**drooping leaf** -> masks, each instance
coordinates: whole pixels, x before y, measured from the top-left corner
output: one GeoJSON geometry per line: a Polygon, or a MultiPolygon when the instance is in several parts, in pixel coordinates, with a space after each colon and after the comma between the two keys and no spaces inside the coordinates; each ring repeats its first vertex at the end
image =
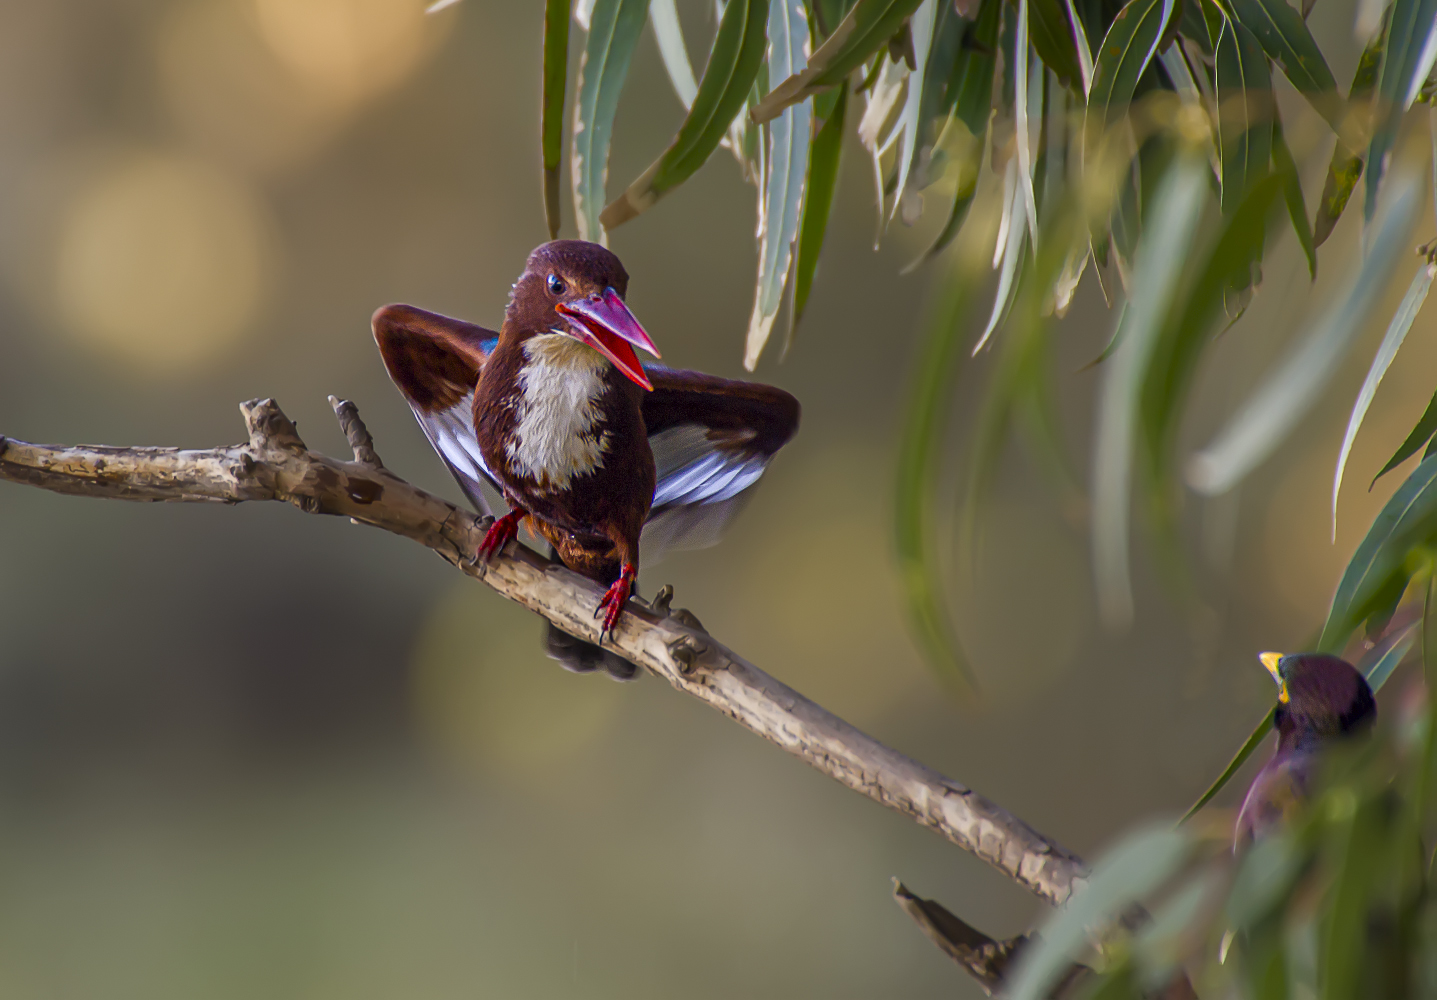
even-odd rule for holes
{"type": "Polygon", "coordinates": [[[1339,454],[1334,476],[1332,504],[1332,522],[1334,539],[1336,534],[1338,501],[1344,470],[1353,444],[1377,389],[1400,348],[1427,296],[1437,269],[1437,265],[1429,263],[1420,268],[1392,319],[1367,374],[1351,413],[1339,454]]]}
{"type": "Polygon", "coordinates": [[[1323,1000],[1365,995],[1362,985],[1365,946],[1368,939],[1370,899],[1379,892],[1377,875],[1389,851],[1386,844],[1390,810],[1375,795],[1357,798],[1356,807],[1343,825],[1347,827],[1339,839],[1342,848],[1337,858],[1332,900],[1328,913],[1319,956],[1323,1000]]]}
{"type": "Polygon", "coordinates": [[[910,225],[917,221],[922,209],[921,192],[940,177],[943,158],[937,145],[951,119],[953,104],[958,95],[954,85],[959,63],[964,57],[964,44],[972,22],[958,14],[953,4],[942,3],[936,7],[931,43],[926,56],[918,108],[915,141],[907,175],[900,194],[903,222],[910,225]]]}
{"type": "Polygon", "coordinates": [[[1186,822],[1212,800],[1241,768],[1272,731],[1274,711],[1270,710],[1257,726],[1244,744],[1237,752],[1223,771],[1183,816],[1181,822],[1186,822]]]}
{"type": "Polygon", "coordinates": [[[804,314],[817,268],[835,195],[840,169],[843,131],[849,93],[846,84],[839,88],[837,101],[811,143],[809,169],[798,240],[790,330],[790,342],[804,314]]]}
{"type": "Polygon", "coordinates": [[[1317,267],[1316,248],[1309,223],[1298,170],[1284,137],[1280,117],[1274,116],[1272,132],[1272,147],[1273,169],[1282,180],[1284,198],[1292,226],[1307,260],[1310,276],[1315,280],[1317,267]]]}
{"type": "Polygon", "coordinates": [[[716,149],[745,102],[764,61],[769,0],[732,0],[725,9],[694,102],[671,145],[622,195],[604,209],[600,221],[611,229],[637,216],[693,174],[716,149]]]}
{"type": "Polygon", "coordinates": [[[633,51],[643,27],[649,0],[596,0],[592,12],[589,31],[579,69],[572,140],[571,169],[576,220],[580,239],[605,243],[606,235],[600,220],[613,122],[633,51]]]}
{"type": "Polygon", "coordinates": [[[1066,85],[1084,86],[1085,78],[1081,64],[1081,55],[1077,47],[1074,29],[1069,19],[1067,0],[1029,0],[1029,29],[1030,41],[1042,61],[1066,85]]]}
{"type": "Polygon", "coordinates": [[[1437,433],[1437,391],[1433,396],[1416,425],[1395,453],[1373,479],[1373,483],[1415,454],[1437,433]]]}
{"type": "Polygon", "coordinates": [[[1018,173],[1019,192],[1023,199],[1023,211],[1032,245],[1037,246],[1038,218],[1033,179],[1034,166],[1032,126],[1035,118],[1041,121],[1043,97],[1043,79],[1041,62],[1033,67],[1037,73],[1030,72],[1030,49],[1028,37],[1029,0],[1019,0],[1013,63],[1016,154],[1018,173]]]}
{"type": "Polygon", "coordinates": [[[973,355],[981,351],[1007,313],[1018,285],[1019,270],[1025,253],[1027,237],[1026,212],[1020,189],[1018,161],[1015,157],[1010,159],[1006,168],[1004,186],[1004,206],[996,250],[1001,253],[999,282],[990,316],[983,333],[973,347],[973,355]]]}
{"type": "Polygon", "coordinates": [[[697,85],[684,41],[674,0],[650,0],[649,16],[659,47],[662,61],[677,96],[686,111],[691,108],[697,93],[697,85]]]}
{"type": "Polygon", "coordinates": [[[1417,619],[1395,630],[1364,658],[1363,663],[1358,664],[1373,691],[1379,691],[1412,649],[1418,637],[1421,619],[1417,619]]]}
{"type": "Polygon", "coordinates": [[[1094,61],[1093,76],[1088,98],[1088,117],[1090,132],[1094,141],[1114,122],[1124,114],[1167,26],[1172,14],[1172,0],[1129,0],[1114,19],[1100,45],[1094,61]]]}
{"type": "Polygon", "coordinates": [[[956,267],[938,277],[934,299],[926,318],[914,369],[899,451],[894,512],[895,544],[900,580],[911,625],[930,662],[959,693],[974,693],[976,684],[949,614],[943,577],[942,545],[938,542],[935,512],[941,468],[941,432],[949,414],[959,374],[964,361],[965,319],[972,300],[972,279],[956,267]]]}
{"type": "Polygon", "coordinates": [[[1080,956],[1093,930],[1110,924],[1173,877],[1192,852],[1193,840],[1184,828],[1162,823],[1143,827],[1128,834],[1098,861],[1086,886],[1076,892],[1068,903],[1049,917],[1033,943],[1021,955],[1005,996],[1011,1000],[1040,1000],[1048,996],[1070,964],[1080,956]]]}
{"type": "Polygon", "coordinates": [[[1416,548],[1437,541],[1437,455],[1422,461],[1380,512],[1350,561],[1340,581],[1318,644],[1322,651],[1339,652],[1358,625],[1371,615],[1389,606],[1392,592],[1400,593],[1414,569],[1407,565],[1408,556],[1416,548]]]}
{"type": "MultiPolygon", "coordinates": [[[[924,0],[909,20],[910,38],[914,48],[913,62],[907,85],[904,105],[896,127],[902,131],[897,163],[898,173],[896,190],[900,195],[907,190],[909,172],[915,161],[923,123],[920,118],[925,81],[936,21],[935,8],[938,0],[924,0]]],[[[895,198],[893,208],[895,214],[901,198],[895,198]]]]}
{"type": "Polygon", "coordinates": [[[845,79],[849,73],[886,45],[907,18],[915,12],[923,0],[859,0],[810,58],[804,71],[782,80],[751,110],[752,121],[761,123],[777,116],[784,108],[845,79]]]}
{"type": "MultiPolygon", "coordinates": [[[[764,206],[755,299],[745,346],[744,366],[752,372],[768,339],[783,298],[784,285],[790,270],[793,245],[798,233],[809,162],[812,104],[810,100],[791,106],[766,126],[769,140],[766,177],[763,187],[764,206]]],[[[785,76],[802,70],[809,33],[802,5],[789,0],[771,0],[769,15],[769,65],[772,73],[785,76]]]]}
{"type": "Polygon", "coordinates": [[[1365,218],[1370,221],[1376,211],[1378,191],[1386,169],[1386,161],[1396,137],[1402,115],[1411,106],[1437,57],[1437,0],[1394,0],[1386,29],[1386,41],[1375,93],[1375,124],[1368,152],[1364,207],[1365,218]]]}
{"type": "Polygon", "coordinates": [[[1336,90],[1336,81],[1302,16],[1284,0],[1230,0],[1237,22],[1250,31],[1267,56],[1279,65],[1290,82],[1338,132],[1342,127],[1343,107],[1336,90]]]}
{"type": "Polygon", "coordinates": [[[960,231],[974,198],[981,170],[986,135],[971,136],[964,125],[955,119],[953,130],[961,134],[954,137],[954,145],[961,143],[961,148],[949,158],[956,168],[956,184],[953,201],[944,225],[925,252],[902,270],[904,274],[910,273],[945,249],[960,231]]]}
{"type": "Polygon", "coordinates": [[[1169,500],[1174,484],[1173,458],[1176,452],[1179,423],[1205,348],[1218,331],[1225,314],[1225,291],[1247,280],[1255,263],[1262,257],[1282,181],[1274,175],[1257,184],[1235,212],[1223,216],[1222,227],[1205,256],[1201,256],[1186,300],[1174,303],[1155,351],[1144,390],[1143,412],[1140,425],[1144,438],[1146,487],[1156,532],[1175,532],[1172,517],[1176,510],[1169,500]]]}
{"type": "Polygon", "coordinates": [[[1275,106],[1267,60],[1253,35],[1241,24],[1226,18],[1216,46],[1217,129],[1221,163],[1222,206],[1229,212],[1242,202],[1249,190],[1268,173],[1272,157],[1272,141],[1275,106]]]}
{"type": "MultiPolygon", "coordinates": [[[[1331,234],[1342,214],[1363,171],[1364,163],[1362,152],[1357,151],[1362,145],[1358,138],[1340,133],[1329,167],[1314,223],[1314,246],[1321,246],[1331,234]],[[1357,148],[1349,147],[1352,142],[1357,148]]],[[[1384,30],[1376,35],[1361,54],[1348,97],[1349,106],[1370,113],[1370,107],[1385,49],[1386,34],[1384,30]]]]}
{"type": "Polygon", "coordinates": [[[1066,12],[1073,32],[1075,53],[1079,64],[1082,94],[1085,98],[1090,91],[1094,70],[1094,57],[1087,28],[1075,5],[1075,0],[1065,0],[1066,12]]]}
{"type": "Polygon", "coordinates": [[[1092,540],[1094,568],[1100,613],[1109,626],[1123,627],[1132,619],[1132,603],[1128,550],[1132,458],[1136,443],[1142,390],[1159,336],[1189,255],[1208,190],[1209,167],[1197,157],[1188,154],[1173,167],[1158,194],[1136,256],[1133,287],[1128,307],[1123,314],[1123,329],[1100,390],[1093,464],[1092,540]]]}
{"type": "Polygon", "coordinates": [[[546,221],[550,240],[557,238],[560,225],[560,167],[563,133],[563,112],[565,97],[570,13],[568,0],[546,0],[544,21],[541,138],[544,179],[544,201],[546,221]]]}
{"type": "Polygon", "coordinates": [[[992,85],[995,71],[1002,4],[997,0],[983,0],[956,65],[952,85],[954,114],[972,136],[981,136],[986,133],[992,109],[992,85]]]}
{"type": "Polygon", "coordinates": [[[1367,256],[1330,307],[1325,308],[1317,318],[1312,331],[1239,410],[1215,439],[1190,461],[1187,472],[1188,483],[1200,493],[1213,496],[1227,491],[1270,454],[1315,400],[1360,331],[1372,305],[1381,292],[1402,249],[1420,201],[1419,185],[1415,173],[1401,172],[1392,181],[1392,191],[1374,227],[1367,256]]]}

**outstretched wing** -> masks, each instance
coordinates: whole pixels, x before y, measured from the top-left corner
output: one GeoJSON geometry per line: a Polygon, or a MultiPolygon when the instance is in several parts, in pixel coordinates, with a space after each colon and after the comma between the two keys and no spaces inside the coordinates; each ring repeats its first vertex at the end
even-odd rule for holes
{"type": "Polygon", "coordinates": [[[651,365],[645,367],[655,390],[643,396],[643,414],[655,460],[657,479],[652,511],[642,537],[645,553],[651,557],[664,548],[699,548],[714,544],[727,523],[747,501],[749,489],[759,480],[772,456],[796,433],[801,407],[792,395],[773,387],[651,365]]]}
{"type": "Polygon", "coordinates": [[[486,484],[497,489],[495,478],[484,463],[472,423],[473,395],[481,370],[498,337],[496,333],[480,326],[405,305],[388,305],[375,312],[372,322],[374,336],[389,375],[409,403],[428,440],[451,471],[475,509],[483,515],[494,512],[481,487],[486,484]]]}

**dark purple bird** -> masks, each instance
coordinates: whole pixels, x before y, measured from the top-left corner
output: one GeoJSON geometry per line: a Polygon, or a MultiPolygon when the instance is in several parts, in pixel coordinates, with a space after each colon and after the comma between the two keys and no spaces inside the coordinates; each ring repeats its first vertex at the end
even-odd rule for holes
{"type": "MultiPolygon", "coordinates": [[[[510,510],[495,520],[477,554],[485,559],[515,537],[521,521],[550,544],[565,566],[609,587],[595,613],[603,616],[602,634],[614,630],[637,578],[641,542],[651,556],[662,548],[712,545],[775,454],[797,431],[799,402],[778,388],[639,363],[634,347],[658,356],[657,348],[624,302],[629,278],[618,258],[601,245],[578,241],[553,241],[534,250],[513,289],[500,333],[405,305],[384,306],[373,315],[373,331],[389,374],[409,402],[427,437],[480,513],[493,513],[485,488],[503,496],[510,510]]],[[[604,665],[615,677],[632,677],[632,664],[550,627],[548,652],[570,669],[585,671],[604,665]]]]}
{"type": "Polygon", "coordinates": [[[1376,718],[1376,705],[1370,685],[1358,670],[1340,657],[1318,653],[1281,654],[1269,652],[1258,657],[1278,684],[1279,694],[1273,722],[1279,739],[1275,753],[1254,778],[1237,819],[1234,840],[1238,849],[1286,824],[1308,798],[1321,751],[1345,737],[1367,731],[1376,718]]]}

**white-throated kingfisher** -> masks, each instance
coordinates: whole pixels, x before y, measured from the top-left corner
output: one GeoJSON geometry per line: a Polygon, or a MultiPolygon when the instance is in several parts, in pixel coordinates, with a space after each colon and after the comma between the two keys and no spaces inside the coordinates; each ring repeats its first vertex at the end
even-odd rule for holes
{"type": "MultiPolygon", "coordinates": [[[[521,522],[550,543],[564,565],[608,587],[595,613],[604,615],[600,637],[614,629],[634,586],[641,549],[711,545],[773,456],[797,430],[800,408],[796,399],[778,388],[639,363],[635,347],[657,357],[660,352],[624,302],[629,278],[615,254],[597,244],[561,239],[534,249],[511,294],[500,333],[405,305],[384,306],[373,317],[373,331],[389,374],[409,402],[424,432],[480,513],[492,513],[481,486],[493,486],[510,507],[489,529],[477,555],[486,559],[514,537],[521,522]]],[[[550,628],[549,652],[572,670],[591,670],[603,664],[616,676],[632,677],[632,664],[550,628]]]]}

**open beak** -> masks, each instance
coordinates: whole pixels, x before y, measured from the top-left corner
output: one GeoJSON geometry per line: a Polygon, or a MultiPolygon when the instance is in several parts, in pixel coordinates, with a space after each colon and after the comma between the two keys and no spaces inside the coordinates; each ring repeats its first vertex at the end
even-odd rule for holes
{"type": "Polygon", "coordinates": [[[614,289],[610,287],[587,298],[556,305],[556,311],[570,320],[576,337],[602,354],[632,381],[651,392],[653,388],[632,348],[637,346],[656,357],[661,356],[650,338],[614,289]]]}
{"type": "Polygon", "coordinates": [[[1276,652],[1264,652],[1258,655],[1260,661],[1273,677],[1279,688],[1279,701],[1284,704],[1288,702],[1289,696],[1285,682],[1280,672],[1280,664],[1284,654],[1276,652]]]}

